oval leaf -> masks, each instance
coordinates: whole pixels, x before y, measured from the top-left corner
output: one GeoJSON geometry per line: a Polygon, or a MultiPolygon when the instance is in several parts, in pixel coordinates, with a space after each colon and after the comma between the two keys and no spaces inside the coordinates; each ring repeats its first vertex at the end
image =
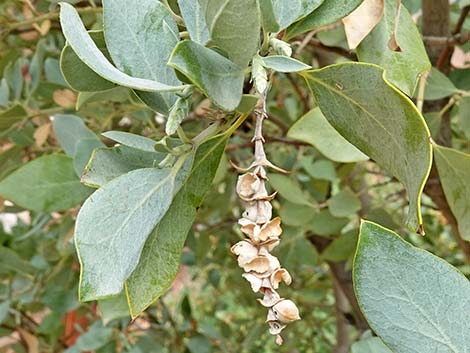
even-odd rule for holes
{"type": "Polygon", "coordinates": [[[190,0],[178,0],[178,4],[182,14],[184,22],[189,33],[191,40],[199,44],[204,45],[209,41],[210,35],[208,27],[206,22],[204,9],[201,5],[200,1],[190,0]]]}
{"type": "Polygon", "coordinates": [[[325,0],[269,0],[272,5],[272,11],[274,14],[278,27],[276,30],[276,32],[287,27],[296,21],[308,15],[309,14],[322,4],[325,0]]]}
{"type": "Polygon", "coordinates": [[[105,137],[121,144],[127,146],[142,150],[144,151],[155,152],[155,147],[156,141],[146,137],[139,135],[121,131],[108,131],[101,134],[105,137]]]}
{"type": "Polygon", "coordinates": [[[67,41],[79,58],[95,72],[107,80],[120,85],[144,91],[153,92],[159,92],[178,91],[182,89],[182,86],[173,86],[164,84],[160,82],[130,76],[120,71],[110,63],[104,55],[95,44],[86,30],[76,10],[69,4],[61,2],[60,19],[62,30],[67,41]]]}
{"type": "Polygon", "coordinates": [[[210,29],[211,41],[213,44],[224,52],[228,54],[228,58],[240,67],[244,69],[258,50],[260,39],[260,28],[261,24],[259,7],[257,0],[202,0],[205,6],[205,16],[210,29]]]}
{"type": "Polygon", "coordinates": [[[368,157],[351,144],[335,130],[324,116],[319,108],[315,108],[299,119],[289,130],[287,136],[294,139],[308,143],[312,145],[328,158],[334,161],[344,163],[348,163],[368,160],[368,157]]]}
{"type": "Polygon", "coordinates": [[[156,225],[165,214],[171,203],[175,190],[178,171],[174,169],[158,169],[148,168],[133,171],[116,178],[99,189],[85,202],[78,214],[75,233],[75,242],[81,265],[81,277],[79,293],[80,300],[85,301],[100,299],[105,297],[119,294],[122,290],[125,281],[136,267],[143,247],[148,236],[156,225]]]}
{"type": "MultiPolygon", "coordinates": [[[[106,43],[113,62],[118,69],[134,77],[149,79],[160,82],[164,84],[176,86],[180,82],[177,78],[173,69],[167,65],[168,60],[179,39],[179,33],[177,25],[172,15],[165,5],[158,1],[150,0],[140,0],[137,7],[135,2],[124,0],[103,0],[104,23],[106,43]]],[[[156,98],[148,97],[156,93],[138,93],[147,105],[149,100],[163,99],[165,103],[163,110],[167,111],[175,102],[176,96],[172,94],[164,94],[156,98]]]]}
{"type": "Polygon", "coordinates": [[[192,169],[184,184],[173,200],[166,214],[154,230],[146,242],[139,264],[126,283],[126,287],[131,316],[136,317],[168,289],[179,271],[181,254],[186,237],[191,228],[198,209],[215,176],[222,155],[224,151],[228,135],[224,134],[211,139],[199,146],[196,152],[192,169]]]}
{"type": "Polygon", "coordinates": [[[308,71],[303,74],[317,101],[324,115],[336,130],[344,137],[399,180],[405,187],[408,193],[409,205],[407,224],[410,229],[416,231],[422,223],[420,208],[420,200],[423,188],[431,167],[432,150],[429,142],[430,134],[424,120],[415,106],[407,97],[385,81],[383,77],[384,71],[380,68],[374,65],[354,63],[344,63],[317,70],[308,71]]]}
{"type": "Polygon", "coordinates": [[[286,56],[280,55],[272,55],[274,56],[262,57],[261,56],[261,60],[264,67],[280,72],[296,72],[306,70],[311,68],[311,66],[305,64],[295,59],[286,56]]]}
{"type": "Polygon", "coordinates": [[[117,146],[109,148],[98,148],[94,150],[81,178],[81,182],[89,186],[97,188],[102,186],[121,175],[136,169],[149,168],[157,166],[159,162],[163,160],[166,155],[162,153],[146,151],[139,149],[126,146],[117,146]]]}
{"type": "Polygon", "coordinates": [[[464,239],[470,240],[470,211],[468,204],[470,197],[470,155],[461,152],[454,149],[444,147],[433,144],[435,154],[435,158],[441,183],[448,203],[453,213],[457,220],[459,232],[464,239]]]}
{"type": "Polygon", "coordinates": [[[180,71],[185,75],[205,94],[214,101],[217,105],[226,110],[231,111],[237,108],[241,100],[244,80],[244,71],[232,62],[216,52],[191,41],[183,41],[178,44],[170,58],[169,65],[180,71]]]}
{"type": "MultiPolygon", "coordinates": [[[[81,60],[70,46],[71,45],[66,45],[62,51],[60,59],[60,69],[65,80],[74,90],[82,92],[92,92],[108,90],[116,86],[115,84],[105,79],[96,73],[81,60]]],[[[109,54],[107,51],[103,31],[89,31],[89,35],[100,51],[108,58],[109,54]]]]}
{"type": "Polygon", "coordinates": [[[11,174],[0,182],[0,195],[20,206],[30,210],[47,212],[60,211],[64,211],[79,204],[90,194],[89,189],[80,184],[80,182],[74,171],[73,162],[71,158],[63,155],[51,155],[38,158],[26,164],[11,174]]]}
{"type": "Polygon", "coordinates": [[[463,274],[441,259],[406,242],[393,232],[372,222],[362,222],[358,246],[355,258],[353,276],[355,291],[362,310],[374,332],[378,334],[394,353],[439,352],[454,353],[469,352],[470,323],[467,316],[470,311],[470,284],[463,274]]]}

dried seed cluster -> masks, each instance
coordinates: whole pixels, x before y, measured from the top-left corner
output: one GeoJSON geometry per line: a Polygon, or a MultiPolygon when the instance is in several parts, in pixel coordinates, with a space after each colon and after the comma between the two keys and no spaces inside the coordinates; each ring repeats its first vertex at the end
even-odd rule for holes
{"type": "Polygon", "coordinates": [[[261,132],[261,125],[265,115],[262,111],[257,113],[256,131],[254,139],[255,143],[255,162],[247,169],[239,169],[247,172],[239,176],[236,191],[246,207],[242,217],[239,221],[240,229],[248,237],[232,246],[231,251],[238,256],[238,265],[245,270],[243,277],[249,281],[253,291],[262,293],[264,297],[258,300],[263,306],[268,308],[267,322],[269,326],[269,332],[276,336],[276,343],[281,344],[283,340],[280,334],[287,324],[300,319],[299,311],[294,302],[288,299],[281,298],[277,291],[281,282],[289,285],[292,279],[287,270],[281,267],[279,260],[270,253],[280,242],[280,237],[282,233],[280,216],[272,219],[272,207],[270,203],[276,194],[268,195],[265,184],[267,178],[265,166],[276,168],[266,159],[263,146],[264,141],[261,132]]]}

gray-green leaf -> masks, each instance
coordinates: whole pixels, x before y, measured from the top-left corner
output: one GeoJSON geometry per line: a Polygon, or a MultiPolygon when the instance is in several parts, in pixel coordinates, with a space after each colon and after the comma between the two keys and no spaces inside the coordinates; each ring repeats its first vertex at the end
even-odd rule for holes
{"type": "Polygon", "coordinates": [[[368,157],[351,144],[335,130],[324,116],[318,107],[312,110],[298,120],[289,130],[287,136],[294,139],[308,143],[312,145],[328,158],[334,161],[345,163],[356,162],[368,160],[368,157]]]}
{"type": "Polygon", "coordinates": [[[427,100],[434,100],[444,98],[452,95],[458,93],[458,89],[457,89],[452,81],[445,75],[437,69],[433,67],[427,77],[426,82],[424,94],[424,98],[427,100]]]}
{"type": "Polygon", "coordinates": [[[309,69],[312,67],[297,60],[286,56],[280,55],[272,55],[274,56],[261,57],[262,63],[264,67],[280,72],[296,72],[309,69]]]}
{"type": "Polygon", "coordinates": [[[244,71],[232,62],[216,52],[191,41],[183,41],[178,44],[170,58],[169,65],[180,71],[185,75],[205,94],[214,101],[217,105],[226,110],[231,111],[237,108],[241,100],[244,78],[244,71]]]}
{"type": "Polygon", "coordinates": [[[277,21],[279,25],[279,30],[286,28],[293,23],[298,20],[305,17],[311,13],[322,4],[325,0],[271,0],[272,2],[273,10],[277,21]]]}
{"type": "Polygon", "coordinates": [[[346,188],[337,193],[331,198],[327,201],[331,214],[336,217],[347,217],[355,215],[357,211],[361,210],[361,203],[357,195],[348,188],[346,188]]]}
{"type": "Polygon", "coordinates": [[[420,207],[420,200],[423,188],[431,167],[432,149],[429,141],[430,133],[421,115],[412,102],[403,94],[385,81],[383,77],[384,71],[375,65],[356,63],[345,63],[327,67],[323,69],[307,71],[303,74],[316,99],[319,106],[325,116],[335,129],[344,137],[399,180],[407,189],[410,206],[406,223],[411,230],[417,231],[422,222],[420,207]]]}
{"type": "Polygon", "coordinates": [[[459,232],[464,239],[470,240],[470,210],[469,206],[470,194],[470,155],[461,152],[454,149],[444,147],[433,144],[436,163],[438,169],[439,175],[446,198],[453,213],[457,220],[459,232]]]}
{"type": "Polygon", "coordinates": [[[243,70],[258,50],[260,39],[260,12],[257,0],[200,0],[205,8],[205,14],[211,37],[211,43],[223,51],[228,54],[229,59],[239,66],[243,70]]]}
{"type": "Polygon", "coordinates": [[[187,169],[182,167],[180,171],[175,168],[157,169],[151,168],[134,170],[117,178],[106,184],[89,197],[78,214],[75,233],[75,242],[81,265],[81,277],[79,295],[80,300],[85,301],[100,299],[118,294],[122,291],[125,281],[136,267],[143,247],[148,236],[167,211],[178,186],[177,178],[179,173],[185,173],[187,169]]]}
{"type": "Polygon", "coordinates": [[[378,334],[394,353],[438,352],[445,353],[470,353],[470,323],[467,319],[470,308],[470,284],[463,274],[443,260],[406,242],[393,232],[372,222],[362,222],[358,246],[355,258],[353,278],[356,294],[362,310],[374,332],[378,334]]]}
{"type": "Polygon", "coordinates": [[[104,55],[95,44],[86,30],[76,10],[69,4],[62,2],[61,4],[60,19],[62,30],[67,41],[79,58],[95,72],[107,80],[120,85],[144,91],[153,92],[161,92],[178,91],[182,89],[182,86],[175,86],[163,84],[163,83],[147,79],[132,77],[120,71],[110,63],[104,55]]]}
{"type": "Polygon", "coordinates": [[[108,131],[101,134],[105,137],[121,144],[127,146],[131,147],[145,151],[154,152],[155,148],[156,141],[146,137],[139,135],[121,131],[108,131]]]}
{"type": "Polygon", "coordinates": [[[89,161],[81,178],[82,183],[97,188],[102,186],[121,175],[137,169],[156,167],[164,158],[165,154],[156,152],[146,151],[139,149],[126,146],[117,146],[109,148],[99,148],[95,149],[89,161]]]}
{"type": "Polygon", "coordinates": [[[384,12],[381,20],[357,48],[358,60],[377,64],[385,69],[385,76],[390,82],[398,87],[408,95],[412,95],[415,88],[418,76],[426,71],[430,70],[431,66],[419,32],[411,16],[406,8],[402,4],[401,6],[396,36],[397,41],[400,47],[400,51],[394,51],[390,49],[388,44],[390,39],[394,34],[395,26],[396,2],[392,1],[385,1],[384,12]]]}
{"type": "Polygon", "coordinates": [[[166,214],[149,237],[143,250],[139,264],[126,283],[129,304],[132,317],[136,317],[167,290],[178,273],[182,249],[187,235],[190,230],[198,209],[211,185],[224,151],[228,136],[225,134],[214,137],[198,147],[194,160],[193,167],[186,181],[173,200],[171,205],[166,214]]]}
{"type": "Polygon", "coordinates": [[[66,154],[73,157],[76,152],[76,147],[79,140],[86,139],[93,139],[97,140],[97,136],[86,126],[81,118],[77,116],[68,114],[58,114],[53,117],[53,128],[60,145],[66,154]]]}
{"type": "MultiPolygon", "coordinates": [[[[62,51],[60,59],[60,69],[65,80],[74,90],[82,92],[90,92],[103,91],[115,87],[116,85],[97,74],[79,58],[70,45],[66,45],[62,51]]],[[[89,35],[100,51],[109,59],[109,54],[106,47],[103,31],[89,31],[89,35]]]]}
{"type": "MultiPolygon", "coordinates": [[[[139,0],[138,5],[134,2],[126,0],[103,0],[103,7],[105,35],[107,47],[114,63],[119,70],[134,77],[153,80],[172,86],[178,85],[179,81],[176,77],[174,70],[167,65],[168,60],[179,39],[178,27],[169,10],[160,1],[148,0],[139,0]]],[[[166,104],[165,112],[174,104],[176,99],[175,95],[166,93],[161,95],[166,104]]],[[[142,99],[148,101],[148,95],[155,95],[155,93],[144,93],[142,99]]]]}
{"type": "Polygon", "coordinates": [[[75,173],[72,158],[62,155],[50,155],[38,158],[26,164],[4,179],[0,183],[0,195],[20,206],[30,210],[47,212],[58,211],[64,211],[79,204],[89,195],[89,189],[82,185],[75,173]]]}
{"type": "Polygon", "coordinates": [[[98,305],[102,320],[104,325],[106,325],[110,322],[115,319],[122,318],[130,318],[129,309],[125,292],[124,291],[117,296],[104,299],[98,301],[98,305]]]}
{"type": "Polygon", "coordinates": [[[178,0],[178,4],[182,14],[184,22],[189,33],[191,40],[199,44],[204,45],[207,43],[210,38],[209,30],[206,22],[204,9],[198,0],[178,0]]]}
{"type": "Polygon", "coordinates": [[[351,347],[351,353],[393,353],[382,341],[379,337],[370,337],[369,338],[360,340],[360,341],[354,343],[351,347]]]}
{"type": "Polygon", "coordinates": [[[295,204],[309,206],[314,206],[315,202],[303,191],[299,184],[290,177],[285,175],[279,174],[274,174],[269,177],[269,182],[272,186],[275,191],[276,191],[284,198],[288,201],[295,204]]]}

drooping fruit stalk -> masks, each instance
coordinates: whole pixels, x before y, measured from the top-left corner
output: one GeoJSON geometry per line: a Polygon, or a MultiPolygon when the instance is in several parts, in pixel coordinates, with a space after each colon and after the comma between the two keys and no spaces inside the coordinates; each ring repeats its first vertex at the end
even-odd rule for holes
{"type": "Polygon", "coordinates": [[[261,304],[268,309],[267,321],[270,333],[276,336],[276,343],[281,345],[283,340],[280,334],[287,324],[300,319],[298,307],[291,300],[282,298],[277,291],[281,282],[289,285],[292,279],[287,270],[281,267],[279,260],[270,253],[280,242],[282,232],[280,216],[272,219],[272,209],[271,202],[276,194],[268,195],[265,183],[268,178],[265,167],[285,172],[268,161],[264,149],[264,139],[262,135],[262,127],[263,121],[267,116],[265,106],[265,99],[260,99],[261,107],[255,111],[256,117],[255,133],[253,139],[255,146],[255,159],[248,169],[236,168],[247,173],[239,176],[236,190],[245,207],[242,217],[239,221],[240,229],[247,238],[232,246],[231,251],[238,256],[238,265],[246,271],[242,276],[250,282],[252,290],[263,294],[263,299],[257,299],[261,304]]]}

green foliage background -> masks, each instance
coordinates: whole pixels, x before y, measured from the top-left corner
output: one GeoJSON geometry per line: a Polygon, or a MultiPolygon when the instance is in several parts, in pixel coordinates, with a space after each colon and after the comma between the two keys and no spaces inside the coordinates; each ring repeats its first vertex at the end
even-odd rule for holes
{"type": "MultiPolygon", "coordinates": [[[[349,122],[335,121],[336,109],[344,109],[344,103],[323,110],[322,101],[332,100],[322,82],[327,82],[330,71],[316,71],[303,77],[290,73],[274,73],[267,103],[270,117],[265,123],[266,151],[273,163],[293,173],[270,175],[270,186],[279,193],[273,204],[275,214],[282,216],[284,232],[276,254],[295,279],[290,287],[281,289],[283,296],[293,299],[300,307],[302,319],[285,330],[285,344],[279,349],[266,331],[264,309],[259,306],[228,248],[242,237],[236,224],[242,210],[235,194],[237,173],[228,161],[247,166],[252,157],[252,120],[248,120],[230,137],[210,190],[198,212],[183,249],[180,272],[169,291],[131,323],[125,299],[83,303],[78,301],[79,265],[72,238],[79,206],[94,189],[79,183],[81,174],[94,148],[115,146],[114,137],[100,133],[117,129],[160,141],[165,135],[165,120],[138,91],[113,84],[97,76],[85,77],[101,89],[97,92],[84,92],[64,80],[59,62],[65,40],[61,31],[56,0],[5,0],[0,3],[0,179],[1,210],[0,243],[0,352],[192,352],[244,352],[369,353],[388,352],[388,348],[371,331],[353,302],[351,271],[361,218],[376,222],[401,234],[413,244],[440,257],[470,276],[470,250],[466,206],[442,196],[437,201],[434,191],[425,188],[421,208],[426,237],[418,236],[404,225],[407,218],[415,229],[419,223],[413,207],[408,211],[408,198],[416,198],[429,165],[430,145],[415,153],[419,162],[393,170],[404,154],[394,155],[394,151],[374,150],[361,144],[361,136],[384,138],[365,128],[354,141],[349,122]],[[354,345],[346,351],[337,350],[344,337],[354,345]],[[413,173],[421,174],[407,184],[407,177],[413,173]],[[331,124],[357,147],[343,139],[331,124]],[[391,175],[376,164],[386,164],[391,175]],[[313,94],[324,115],[315,107],[313,94]]],[[[443,132],[453,138],[448,146],[469,154],[470,68],[450,67],[445,75],[433,69],[424,93],[426,122],[433,138],[441,144],[443,132]]],[[[356,51],[348,51],[343,25],[329,25],[304,44],[305,28],[319,21],[313,16],[299,21],[286,31],[294,51],[293,57],[315,68],[358,59],[387,67],[395,58],[372,59],[367,48],[388,26],[377,27],[356,51]]],[[[203,80],[201,89],[195,92],[182,128],[192,138],[223,114],[202,95],[206,94],[228,110],[238,106],[203,80]]],[[[390,113],[406,99],[391,83],[415,98],[399,80],[403,73],[387,70],[383,82],[380,68],[367,71],[371,76],[349,74],[349,80],[381,81],[358,100],[373,100],[390,113]],[[390,93],[386,102],[380,101],[379,88],[390,93]]],[[[445,193],[465,192],[468,197],[469,156],[435,146],[437,167],[446,171],[445,193]]],[[[100,1],[68,1],[76,6],[88,30],[101,30],[103,21],[100,1]]],[[[235,48],[227,55],[233,62],[245,64],[256,52],[256,44],[246,43],[246,49],[235,48]]],[[[172,58],[171,67],[182,68],[188,47],[196,44],[182,44],[172,58]]],[[[129,157],[137,168],[148,167],[148,160],[164,159],[151,149],[150,156],[129,157]]],[[[244,72],[234,70],[225,84],[235,90],[243,85],[244,72]]],[[[451,29],[468,1],[456,1],[450,8],[451,29]]],[[[420,1],[402,1],[412,15],[421,12],[420,1]]],[[[422,121],[415,120],[416,130],[428,133],[422,121]]],[[[80,82],[82,70],[68,72],[80,82]]],[[[82,180],[91,185],[101,183],[84,176],[82,180]]],[[[168,1],[175,12],[180,13],[176,1],[168,1]]],[[[207,33],[201,32],[198,43],[204,44],[207,33]]],[[[459,43],[459,50],[468,51],[468,43],[459,43]]],[[[324,16],[321,25],[337,21],[324,16]]],[[[388,129],[399,136],[400,125],[388,129]]],[[[208,49],[201,46],[196,49],[203,56],[208,49]]],[[[466,21],[461,31],[468,32],[470,23],[466,21]]],[[[430,183],[439,182],[432,170],[430,183]]],[[[420,73],[422,62],[417,59],[416,70],[420,73]]],[[[226,61],[220,70],[233,68],[226,61]]],[[[416,114],[414,107],[406,106],[411,115],[416,114]]],[[[214,41],[223,46],[223,35],[214,41]]],[[[176,76],[165,84],[177,84],[176,76]]],[[[416,44],[398,41],[405,47],[416,44]]],[[[195,83],[200,78],[187,75],[195,83]]],[[[126,145],[115,153],[125,153],[126,145]]]]}

